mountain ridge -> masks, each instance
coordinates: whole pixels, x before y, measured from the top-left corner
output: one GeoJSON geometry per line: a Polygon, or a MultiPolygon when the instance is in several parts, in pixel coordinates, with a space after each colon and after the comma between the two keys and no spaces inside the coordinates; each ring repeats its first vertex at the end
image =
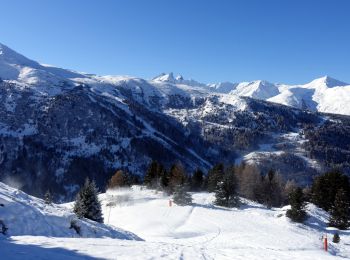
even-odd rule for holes
{"type": "MultiPolygon", "coordinates": [[[[171,71],[170,73],[162,73],[150,80],[145,80],[151,83],[163,84],[172,85],[177,85],[187,86],[185,91],[200,92],[208,95],[217,93],[249,97],[273,102],[299,108],[306,108],[314,111],[350,115],[350,109],[347,105],[350,100],[350,85],[329,76],[325,76],[311,81],[305,84],[290,85],[278,83],[271,83],[265,80],[259,80],[248,82],[234,83],[228,82],[207,84],[201,83],[192,79],[185,79],[180,75],[175,77],[171,71]]],[[[98,84],[101,79],[106,78],[106,76],[98,76],[76,72],[52,66],[42,65],[35,61],[31,60],[0,43],[1,56],[0,54],[0,77],[4,80],[15,80],[25,84],[31,85],[64,82],[72,84],[94,83],[98,84]]],[[[122,76],[109,76],[110,79],[122,76]]]]}
{"type": "MultiPolygon", "coordinates": [[[[165,81],[144,79],[126,76],[101,76],[77,73],[58,68],[41,66],[37,68],[13,64],[0,59],[0,75],[7,72],[1,69],[9,65],[20,73],[16,79],[3,79],[0,84],[0,181],[20,183],[25,191],[41,197],[50,185],[60,201],[72,198],[85,177],[93,178],[101,189],[105,188],[106,182],[118,168],[143,176],[151,159],[157,160],[169,168],[173,162],[181,162],[189,174],[198,167],[206,171],[219,161],[229,165],[239,161],[261,164],[262,174],[271,167],[281,171],[286,178],[292,178],[305,185],[322,170],[334,166],[342,167],[349,173],[350,148],[347,141],[350,135],[349,118],[345,116],[318,113],[319,100],[324,105],[323,110],[330,111],[335,108],[342,112],[345,106],[339,101],[329,109],[323,98],[333,92],[339,93],[339,87],[313,89],[296,87],[291,88],[262,81],[238,84],[235,88],[239,91],[246,91],[246,96],[235,93],[223,93],[224,85],[220,91],[212,91],[215,87],[167,74],[163,74],[165,81]],[[285,101],[271,102],[270,88],[278,89],[293,106],[280,105],[285,101]]],[[[346,93],[348,86],[341,87],[346,93]]],[[[338,97],[343,100],[347,93],[338,97]]]]}

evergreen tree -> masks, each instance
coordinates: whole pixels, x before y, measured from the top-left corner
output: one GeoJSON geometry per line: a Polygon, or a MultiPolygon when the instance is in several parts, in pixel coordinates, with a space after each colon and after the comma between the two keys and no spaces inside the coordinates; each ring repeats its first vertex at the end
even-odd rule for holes
{"type": "Polygon", "coordinates": [[[74,207],[74,211],[76,215],[80,218],[85,218],[90,219],[97,222],[103,223],[103,220],[101,206],[100,202],[98,199],[98,191],[97,189],[94,181],[91,181],[87,178],[83,186],[78,193],[76,199],[74,207]]]}
{"type": "MultiPolygon", "coordinates": [[[[339,189],[343,189],[346,193],[350,195],[350,186],[348,177],[337,170],[332,170],[322,175],[317,177],[314,181],[311,190],[311,198],[313,203],[318,206],[327,211],[331,209],[334,204],[336,194],[339,189]]],[[[349,195],[348,196],[348,202],[350,199],[349,195]]]]}
{"type": "Polygon", "coordinates": [[[289,202],[291,206],[291,209],[287,210],[287,211],[286,215],[292,220],[296,222],[302,222],[304,221],[306,217],[306,213],[305,208],[306,205],[302,189],[298,186],[297,188],[290,192],[289,198],[289,202]]]}
{"type": "Polygon", "coordinates": [[[224,166],[222,163],[218,163],[220,164],[216,164],[213,168],[208,171],[207,184],[207,188],[209,192],[213,192],[216,190],[217,186],[217,185],[222,179],[225,171],[224,166]]]}
{"type": "Polygon", "coordinates": [[[348,196],[346,192],[342,189],[339,189],[335,197],[334,205],[332,207],[330,211],[331,216],[330,214],[329,226],[335,227],[341,229],[347,229],[350,225],[350,204],[348,200],[348,196]]]}
{"type": "Polygon", "coordinates": [[[188,190],[187,185],[177,185],[174,192],[173,199],[174,203],[175,203],[180,206],[190,205],[192,202],[192,195],[187,192],[188,190]]]}
{"type": "Polygon", "coordinates": [[[162,167],[161,166],[160,173],[161,171],[160,176],[161,174],[160,183],[161,187],[166,190],[168,188],[170,179],[170,175],[167,170],[162,167]]]}
{"type": "Polygon", "coordinates": [[[239,205],[239,199],[237,193],[237,182],[236,177],[234,173],[233,168],[229,170],[227,170],[224,174],[224,175],[221,180],[217,184],[215,192],[215,200],[214,204],[219,206],[228,207],[238,207],[239,205]]]}
{"type": "Polygon", "coordinates": [[[340,241],[340,237],[338,233],[336,232],[333,237],[332,241],[334,242],[332,243],[339,243],[340,241]]]}
{"type": "Polygon", "coordinates": [[[168,185],[168,181],[169,177],[165,175],[167,174],[162,164],[158,163],[158,162],[153,160],[150,164],[146,172],[144,179],[144,184],[149,188],[158,188],[165,187],[168,185]]]}
{"type": "Polygon", "coordinates": [[[193,174],[191,180],[191,188],[192,190],[197,191],[201,190],[203,187],[203,172],[199,169],[197,169],[193,174]]]}
{"type": "Polygon", "coordinates": [[[47,190],[44,196],[45,203],[49,205],[52,204],[52,196],[50,190],[47,190]]]}
{"type": "Polygon", "coordinates": [[[153,188],[156,186],[158,175],[158,169],[159,167],[158,162],[153,160],[150,164],[148,168],[144,177],[144,184],[149,188],[153,188]]]}

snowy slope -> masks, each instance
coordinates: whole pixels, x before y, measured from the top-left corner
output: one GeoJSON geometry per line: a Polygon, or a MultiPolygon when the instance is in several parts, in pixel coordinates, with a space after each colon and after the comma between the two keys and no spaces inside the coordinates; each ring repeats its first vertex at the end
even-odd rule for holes
{"type": "Polygon", "coordinates": [[[48,65],[39,64],[38,62],[31,60],[20,54],[14,51],[8,47],[0,43],[0,78],[10,80],[15,80],[24,83],[32,85],[43,83],[57,83],[66,80],[70,78],[81,78],[85,77],[84,75],[68,70],[63,69],[48,65]]]}
{"type": "MultiPolygon", "coordinates": [[[[320,237],[325,233],[330,234],[335,231],[326,227],[327,214],[311,204],[308,209],[310,217],[306,225],[292,223],[289,219],[285,217],[286,208],[267,209],[261,205],[244,200],[245,204],[239,209],[227,209],[213,206],[213,194],[205,193],[193,193],[194,205],[182,207],[178,206],[168,207],[168,201],[170,197],[154,191],[133,187],[133,191],[124,190],[120,191],[112,191],[102,196],[104,202],[111,201],[121,201],[117,207],[104,207],[105,212],[110,214],[110,223],[135,232],[149,242],[173,244],[178,255],[182,255],[186,259],[310,259],[327,259],[329,255],[320,250],[321,244],[320,237]]],[[[350,258],[350,249],[346,246],[350,241],[350,231],[340,234],[343,238],[339,245],[331,244],[331,254],[350,258]]]]}
{"type": "Polygon", "coordinates": [[[206,85],[212,90],[212,91],[220,93],[228,93],[236,89],[237,85],[238,85],[237,83],[225,82],[221,82],[219,83],[215,83],[206,85]]]}
{"type": "Polygon", "coordinates": [[[0,202],[3,206],[0,207],[0,219],[4,222],[8,229],[7,234],[11,236],[25,235],[63,237],[80,237],[74,230],[69,228],[71,220],[74,220],[81,228],[81,237],[107,237],[123,239],[140,239],[132,233],[116,228],[112,228],[108,226],[84,219],[84,220],[77,219],[73,212],[65,207],[56,204],[48,205],[41,199],[30,196],[23,192],[8,186],[0,182],[0,202]]]}
{"type": "Polygon", "coordinates": [[[307,109],[314,111],[339,114],[350,115],[350,106],[348,106],[350,99],[350,85],[332,78],[328,76],[324,76],[309,83],[302,85],[273,84],[269,82],[260,80],[251,82],[233,83],[225,82],[227,83],[211,84],[207,86],[215,92],[248,97],[264,100],[298,108],[307,109]]]}
{"type": "Polygon", "coordinates": [[[326,227],[328,214],[312,205],[308,205],[309,218],[305,224],[295,224],[285,217],[285,213],[288,207],[268,209],[259,204],[244,200],[240,209],[227,209],[213,206],[213,194],[205,193],[193,193],[194,205],[181,207],[176,205],[169,207],[168,202],[171,197],[155,191],[135,186],[131,189],[110,191],[101,195],[106,223],[130,230],[141,236],[145,241],[133,241],[105,238],[50,238],[46,236],[13,236],[10,241],[0,239],[0,246],[5,245],[1,252],[5,255],[11,255],[11,259],[20,259],[25,251],[27,259],[45,259],[44,255],[49,256],[48,259],[82,259],[189,259],[311,259],[342,259],[350,257],[350,231],[340,231],[341,241],[338,245],[330,242],[328,254],[322,250],[321,236],[327,234],[329,239],[335,230],[326,227]],[[106,206],[112,202],[116,202],[116,206],[106,206]]]}
{"type": "Polygon", "coordinates": [[[256,81],[247,83],[248,82],[238,84],[236,88],[230,92],[231,94],[239,96],[244,96],[258,99],[262,99],[265,100],[278,94],[279,92],[277,86],[266,81],[264,81],[258,80],[260,81],[256,81]]]}
{"type": "Polygon", "coordinates": [[[327,76],[325,76],[304,85],[297,85],[293,86],[283,85],[279,85],[279,94],[266,99],[269,101],[291,106],[302,108],[306,108],[315,111],[340,114],[350,115],[350,106],[348,105],[350,100],[350,85],[339,81],[327,76]]]}

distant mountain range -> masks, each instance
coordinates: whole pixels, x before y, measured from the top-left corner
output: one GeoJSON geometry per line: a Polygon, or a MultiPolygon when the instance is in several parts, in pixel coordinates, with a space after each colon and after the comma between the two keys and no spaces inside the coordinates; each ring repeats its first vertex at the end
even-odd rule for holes
{"type": "MultiPolygon", "coordinates": [[[[172,73],[167,74],[163,73],[158,76],[146,82],[150,84],[156,83],[156,87],[162,84],[174,84],[180,89],[187,90],[194,89],[206,94],[217,93],[255,98],[298,108],[306,108],[312,111],[350,115],[350,85],[327,76],[314,80],[309,83],[302,85],[275,84],[262,80],[248,82],[234,83],[228,82],[209,84],[200,83],[194,80],[186,80],[181,75],[174,77],[172,73]]],[[[46,84],[59,84],[59,82],[68,81],[75,83],[90,83],[101,84],[109,83],[114,84],[121,80],[128,80],[137,78],[115,76],[103,77],[76,72],[38,63],[23,56],[17,53],[6,46],[0,43],[0,78],[8,80],[14,80],[23,84],[35,85],[46,84]]]]}
{"type": "Polygon", "coordinates": [[[350,152],[350,116],[350,85],[328,77],[317,79],[307,84],[291,86],[260,81],[240,83],[229,83],[205,84],[164,73],[150,80],[124,76],[100,76],[76,72],[42,64],[31,60],[0,43],[0,180],[22,188],[33,195],[42,196],[47,187],[53,187],[54,192],[63,199],[73,195],[86,176],[94,177],[102,188],[113,172],[120,168],[142,175],[150,159],[156,159],[168,166],[179,160],[189,172],[198,167],[206,170],[219,161],[232,164],[243,161],[260,164],[263,172],[269,168],[276,168],[288,178],[293,178],[302,183],[308,183],[312,177],[328,167],[338,166],[349,172],[350,152]]]}
{"type": "Polygon", "coordinates": [[[350,101],[350,85],[327,76],[312,81],[312,82],[302,85],[297,85],[275,84],[262,80],[238,83],[225,82],[205,85],[193,80],[184,80],[182,76],[177,76],[175,79],[172,73],[168,74],[162,74],[152,80],[154,81],[167,82],[175,84],[179,84],[191,86],[201,87],[212,93],[220,93],[237,96],[249,97],[268,101],[294,107],[304,109],[308,109],[312,111],[350,115],[350,106],[348,105],[350,101]]]}

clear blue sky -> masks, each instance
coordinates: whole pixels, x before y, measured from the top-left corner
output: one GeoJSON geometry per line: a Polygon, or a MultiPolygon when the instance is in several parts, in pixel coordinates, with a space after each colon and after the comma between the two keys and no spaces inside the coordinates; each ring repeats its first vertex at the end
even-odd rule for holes
{"type": "Polygon", "coordinates": [[[265,79],[273,82],[296,83],[305,83],[320,76],[329,75],[346,82],[350,82],[350,0],[243,0],[239,1],[225,0],[126,0],[122,1],[92,0],[2,0],[0,4],[0,42],[27,56],[40,62],[91,73],[102,74],[129,75],[150,78],[162,72],[173,72],[208,83],[222,81],[248,81],[258,79],[265,79]]]}

